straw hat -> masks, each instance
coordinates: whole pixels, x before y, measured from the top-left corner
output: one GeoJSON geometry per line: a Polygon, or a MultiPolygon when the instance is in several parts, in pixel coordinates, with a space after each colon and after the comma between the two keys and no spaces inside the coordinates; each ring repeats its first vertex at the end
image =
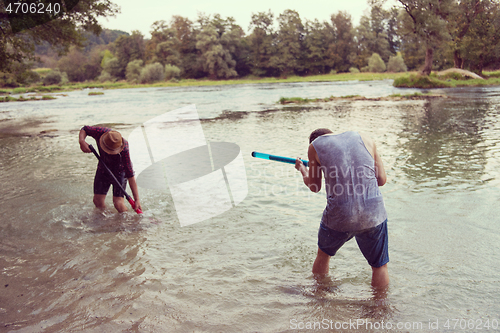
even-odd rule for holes
{"type": "Polygon", "coordinates": [[[120,133],[116,131],[110,131],[103,134],[100,139],[100,147],[107,153],[113,155],[118,154],[123,150],[124,146],[123,138],[122,137],[120,133]]]}

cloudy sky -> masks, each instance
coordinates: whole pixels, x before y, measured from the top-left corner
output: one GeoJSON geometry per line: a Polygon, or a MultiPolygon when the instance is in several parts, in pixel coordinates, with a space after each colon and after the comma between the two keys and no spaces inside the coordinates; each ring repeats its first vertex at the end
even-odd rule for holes
{"type": "Polygon", "coordinates": [[[105,28],[114,29],[130,32],[134,30],[140,30],[148,39],[151,25],[156,21],[161,20],[169,21],[173,15],[184,16],[195,22],[199,12],[207,14],[220,14],[223,18],[232,17],[247,33],[252,13],[271,11],[276,17],[287,9],[296,10],[303,21],[317,19],[321,21],[329,20],[331,14],[341,11],[345,11],[351,14],[354,25],[358,25],[360,18],[369,7],[366,0],[256,0],[243,1],[225,0],[145,0],[141,1],[135,0],[113,0],[111,1],[121,7],[121,13],[114,18],[108,18],[99,20],[105,28]]]}

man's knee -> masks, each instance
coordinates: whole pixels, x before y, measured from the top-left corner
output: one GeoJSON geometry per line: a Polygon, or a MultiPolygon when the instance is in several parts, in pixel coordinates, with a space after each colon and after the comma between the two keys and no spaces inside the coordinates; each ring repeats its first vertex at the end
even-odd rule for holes
{"type": "Polygon", "coordinates": [[[127,210],[126,206],[124,202],[124,198],[122,197],[113,197],[113,203],[115,208],[120,212],[122,212],[127,211],[127,210]]]}
{"type": "Polygon", "coordinates": [[[323,260],[329,260],[331,256],[325,252],[323,251],[319,248],[318,247],[317,257],[323,260]]]}
{"type": "Polygon", "coordinates": [[[98,208],[105,208],[105,199],[106,195],[96,194],[95,193],[93,200],[94,205],[98,208]]]}

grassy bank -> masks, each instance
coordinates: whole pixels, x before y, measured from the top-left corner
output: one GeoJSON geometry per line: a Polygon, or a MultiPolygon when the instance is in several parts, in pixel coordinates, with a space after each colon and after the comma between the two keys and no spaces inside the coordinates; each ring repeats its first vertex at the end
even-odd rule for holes
{"type": "Polygon", "coordinates": [[[368,98],[363,96],[356,95],[352,95],[337,97],[333,96],[325,98],[307,98],[293,97],[289,98],[283,97],[278,102],[283,105],[290,104],[302,104],[311,103],[326,102],[338,100],[354,100],[358,101],[362,100],[367,101],[395,100],[415,100],[433,98],[442,98],[446,96],[438,94],[430,93],[425,94],[419,93],[403,95],[405,94],[397,94],[391,95],[384,97],[368,98]]]}
{"type": "Polygon", "coordinates": [[[395,79],[393,84],[395,87],[408,88],[420,88],[424,89],[443,88],[465,87],[469,86],[472,87],[483,86],[500,85],[500,72],[494,71],[496,72],[484,72],[484,79],[476,79],[465,77],[456,73],[452,73],[442,76],[438,76],[435,72],[428,76],[424,76],[414,73],[405,75],[395,79]]]}
{"type": "Polygon", "coordinates": [[[12,97],[10,96],[0,97],[0,103],[7,102],[18,102],[31,101],[50,100],[56,99],[56,97],[49,95],[43,95],[41,96],[31,96],[27,98],[23,96],[21,96],[18,98],[12,97]]]}
{"type": "Polygon", "coordinates": [[[422,88],[426,89],[433,88],[441,88],[465,86],[475,86],[500,85],[500,72],[484,72],[487,79],[483,80],[475,79],[467,79],[456,75],[452,75],[445,77],[439,77],[435,74],[432,74],[428,77],[419,76],[415,71],[408,73],[345,73],[304,76],[292,76],[285,78],[273,78],[247,77],[238,79],[224,80],[189,79],[181,80],[174,82],[169,81],[150,84],[135,84],[124,81],[112,82],[98,82],[70,83],[62,85],[54,85],[50,86],[36,85],[25,87],[0,89],[0,95],[7,95],[31,93],[53,93],[57,92],[90,89],[118,89],[160,87],[212,86],[246,84],[294,83],[301,82],[328,82],[351,81],[368,81],[392,79],[395,86],[400,87],[422,88]]]}
{"type": "Polygon", "coordinates": [[[191,79],[185,79],[174,82],[169,81],[150,84],[135,84],[124,81],[112,82],[97,82],[71,83],[60,85],[45,86],[41,85],[34,85],[29,87],[9,88],[0,89],[0,94],[46,93],[87,89],[118,89],[137,88],[160,87],[178,87],[201,86],[209,86],[247,84],[272,83],[316,82],[325,82],[348,81],[354,80],[361,81],[368,81],[390,79],[395,79],[404,76],[406,73],[359,73],[355,74],[347,73],[332,74],[305,76],[292,76],[285,78],[271,78],[247,77],[239,79],[221,80],[191,79]]]}

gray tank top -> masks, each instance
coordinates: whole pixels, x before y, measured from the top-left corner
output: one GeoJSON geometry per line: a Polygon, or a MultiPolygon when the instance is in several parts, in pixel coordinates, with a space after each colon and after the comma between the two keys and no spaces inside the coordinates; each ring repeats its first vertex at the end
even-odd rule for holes
{"type": "Polygon", "coordinates": [[[325,179],[325,187],[327,195],[327,204],[321,221],[324,226],[337,231],[355,231],[367,229],[377,226],[387,219],[387,215],[381,192],[380,192],[375,172],[375,161],[365,146],[359,133],[351,131],[336,135],[326,135],[318,137],[312,143],[317,153],[325,179]]]}

